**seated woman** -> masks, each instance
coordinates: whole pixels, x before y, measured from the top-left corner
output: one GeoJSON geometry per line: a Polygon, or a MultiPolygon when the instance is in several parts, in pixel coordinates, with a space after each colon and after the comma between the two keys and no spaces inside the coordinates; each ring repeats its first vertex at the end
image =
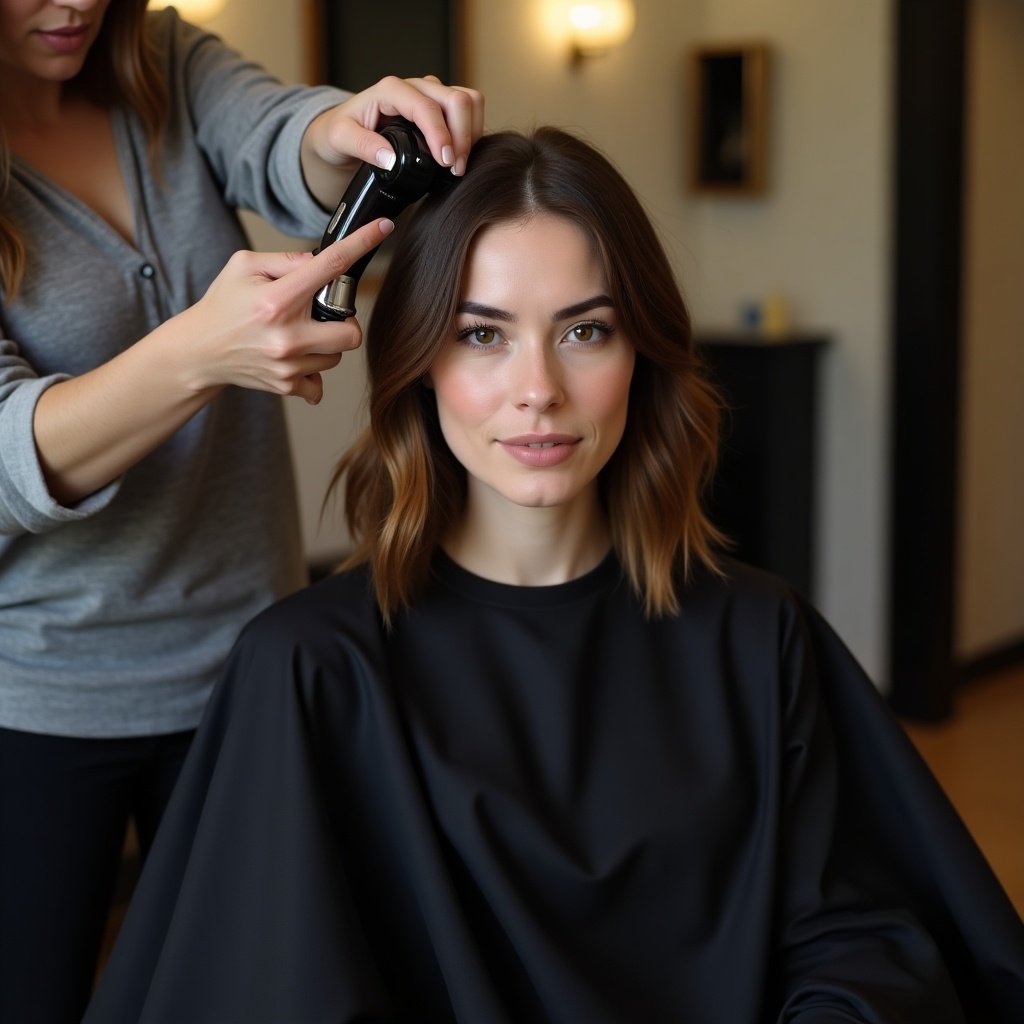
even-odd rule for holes
{"type": "Polygon", "coordinates": [[[620,174],[589,145],[556,129],[487,135],[474,149],[466,178],[447,195],[426,199],[398,245],[367,334],[370,426],[337,469],[355,548],[341,572],[261,613],[241,635],[195,743],[87,1022],[225,1024],[394,1021],[579,1024],[1024,1021],[1024,928],[970,838],[870,684],[823,620],[782,582],[730,560],[701,509],[701,488],[713,464],[719,406],[700,373],[686,308],[652,226],[620,174]]]}

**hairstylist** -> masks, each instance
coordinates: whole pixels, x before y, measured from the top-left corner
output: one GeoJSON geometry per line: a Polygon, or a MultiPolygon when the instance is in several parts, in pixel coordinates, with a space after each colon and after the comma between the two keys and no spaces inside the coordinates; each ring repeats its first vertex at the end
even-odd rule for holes
{"type": "Polygon", "coordinates": [[[89,995],[126,824],[133,817],[146,849],[211,686],[240,625],[262,607],[306,581],[281,395],[320,401],[323,374],[361,341],[357,323],[316,323],[308,316],[312,294],[381,240],[391,225],[380,221],[320,253],[250,253],[234,210],[252,208],[290,236],[315,237],[359,161],[388,162],[391,150],[374,128],[382,115],[401,114],[420,125],[436,158],[460,175],[484,117],[480,94],[430,79],[385,79],[357,96],[326,88],[287,87],[172,11],[146,12],[144,0],[0,0],[0,1019],[7,1024],[77,1022],[89,995]]]}

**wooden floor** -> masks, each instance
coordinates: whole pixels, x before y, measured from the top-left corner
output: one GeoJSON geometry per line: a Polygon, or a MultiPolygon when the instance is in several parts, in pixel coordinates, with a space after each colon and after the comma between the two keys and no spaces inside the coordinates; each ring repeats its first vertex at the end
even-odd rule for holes
{"type": "Polygon", "coordinates": [[[904,727],[956,807],[1020,913],[1024,917],[1024,665],[966,684],[957,693],[954,715],[942,723],[927,725],[903,722],[904,727]]]}

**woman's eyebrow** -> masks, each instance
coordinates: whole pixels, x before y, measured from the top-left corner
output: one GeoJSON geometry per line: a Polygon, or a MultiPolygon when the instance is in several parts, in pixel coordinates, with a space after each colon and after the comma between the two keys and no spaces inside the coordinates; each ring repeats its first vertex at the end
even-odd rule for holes
{"type": "MultiPolygon", "coordinates": [[[[614,304],[609,296],[600,294],[573,304],[557,311],[552,316],[552,322],[556,322],[574,317],[596,308],[613,308],[614,304]]],[[[457,307],[457,312],[461,314],[469,314],[514,324],[518,319],[516,315],[510,312],[484,304],[470,301],[464,301],[457,307]]]]}
{"type": "Polygon", "coordinates": [[[614,308],[614,304],[609,296],[601,294],[566,307],[554,313],[551,319],[555,322],[574,317],[596,308],[614,308]]]}
{"type": "Polygon", "coordinates": [[[457,308],[457,312],[461,314],[468,314],[511,323],[517,322],[517,317],[510,312],[494,307],[479,303],[464,300],[457,308]]]}

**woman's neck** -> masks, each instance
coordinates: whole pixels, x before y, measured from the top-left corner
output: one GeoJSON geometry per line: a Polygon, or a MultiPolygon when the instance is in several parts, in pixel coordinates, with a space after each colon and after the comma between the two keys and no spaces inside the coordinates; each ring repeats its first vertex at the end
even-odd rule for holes
{"type": "Polygon", "coordinates": [[[8,132],[45,130],[50,126],[59,126],[64,113],[64,104],[69,95],[65,83],[45,80],[11,73],[6,69],[0,69],[0,120],[8,132]]]}
{"type": "Polygon", "coordinates": [[[611,545],[610,533],[605,516],[596,499],[552,508],[528,508],[501,501],[474,499],[471,493],[463,520],[444,540],[443,549],[457,564],[479,576],[499,582],[523,586],[539,586],[559,584],[579,577],[597,566],[607,554],[611,545]]]}

